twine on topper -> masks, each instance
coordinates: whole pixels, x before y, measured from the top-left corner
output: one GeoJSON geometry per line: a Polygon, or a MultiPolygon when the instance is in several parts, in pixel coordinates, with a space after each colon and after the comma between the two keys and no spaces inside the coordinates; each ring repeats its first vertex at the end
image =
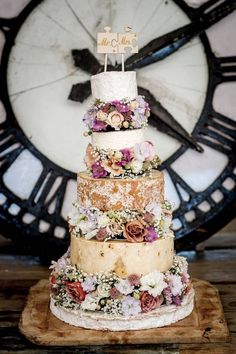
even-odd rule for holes
{"type": "Polygon", "coordinates": [[[97,53],[101,53],[105,54],[104,71],[107,72],[107,64],[108,54],[121,54],[122,64],[122,71],[126,70],[125,69],[124,64],[124,54],[129,53],[137,53],[138,51],[137,41],[138,39],[137,33],[132,32],[132,28],[128,26],[124,27],[124,32],[122,33],[111,32],[111,27],[107,26],[104,28],[105,32],[97,33],[97,53]]]}

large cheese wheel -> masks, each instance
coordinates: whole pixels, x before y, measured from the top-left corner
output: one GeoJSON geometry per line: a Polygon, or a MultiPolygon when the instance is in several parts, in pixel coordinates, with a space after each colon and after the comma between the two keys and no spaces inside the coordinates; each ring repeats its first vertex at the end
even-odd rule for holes
{"type": "Polygon", "coordinates": [[[138,177],[133,179],[129,178],[101,178],[97,179],[90,177],[86,172],[79,172],[77,180],[77,200],[81,206],[90,207],[96,207],[101,210],[121,210],[125,209],[140,210],[144,209],[146,205],[152,202],[157,202],[162,203],[164,199],[164,184],[163,173],[158,171],[153,171],[150,176],[138,177]]]}
{"type": "Polygon", "coordinates": [[[137,243],[132,243],[124,241],[112,241],[102,242],[95,240],[87,240],[83,238],[72,235],[71,238],[71,262],[89,274],[103,272],[115,272],[120,277],[126,278],[128,276],[132,274],[145,275],[155,270],[162,272],[164,272],[170,269],[173,263],[174,249],[174,241],[173,234],[166,238],[159,239],[151,243],[147,242],[137,243]]]}

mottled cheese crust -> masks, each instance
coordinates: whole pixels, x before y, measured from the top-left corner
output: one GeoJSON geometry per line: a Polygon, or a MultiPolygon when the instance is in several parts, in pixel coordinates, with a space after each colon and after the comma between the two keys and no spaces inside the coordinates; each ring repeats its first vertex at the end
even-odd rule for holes
{"type": "Polygon", "coordinates": [[[83,172],[78,173],[77,184],[77,200],[81,206],[90,207],[96,207],[102,211],[109,210],[121,210],[125,209],[140,210],[144,209],[146,205],[152,202],[158,202],[162,203],[164,199],[164,182],[163,173],[158,171],[153,171],[151,175],[152,176],[138,177],[134,179],[129,178],[127,179],[103,178],[97,179],[90,177],[87,173],[83,172]]]}
{"type": "Polygon", "coordinates": [[[112,241],[102,242],[95,240],[89,240],[79,237],[71,236],[71,260],[72,264],[76,265],[84,271],[88,273],[111,272],[115,272],[120,277],[125,278],[132,274],[145,275],[155,270],[162,272],[164,272],[170,269],[173,263],[174,251],[174,241],[173,234],[170,234],[170,236],[165,238],[159,239],[151,243],[147,242],[137,243],[131,243],[124,241],[112,241]]]}

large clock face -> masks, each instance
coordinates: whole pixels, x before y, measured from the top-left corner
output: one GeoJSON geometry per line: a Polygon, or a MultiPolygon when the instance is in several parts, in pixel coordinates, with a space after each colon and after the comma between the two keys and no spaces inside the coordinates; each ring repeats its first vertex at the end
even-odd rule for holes
{"type": "MultiPolygon", "coordinates": [[[[174,229],[176,233],[177,247],[187,247],[201,241],[229,220],[231,215],[228,210],[235,196],[235,152],[236,109],[233,91],[236,87],[235,67],[236,59],[232,50],[235,39],[233,29],[236,22],[235,1],[219,1],[206,3],[195,9],[180,0],[155,0],[131,1],[119,0],[107,1],[95,0],[88,2],[80,0],[46,0],[42,1],[31,1],[21,14],[14,19],[0,22],[6,41],[3,53],[1,70],[2,84],[2,122],[1,149],[3,157],[0,202],[2,210],[1,214],[6,233],[14,227],[24,234],[34,234],[40,240],[65,244],[69,241],[66,229],[66,216],[76,192],[75,173],[83,168],[83,158],[88,139],[83,136],[82,116],[91,102],[92,97],[88,94],[77,103],[67,99],[73,85],[83,85],[90,80],[91,70],[87,70],[81,65],[75,65],[71,53],[73,49],[88,49],[101,65],[104,57],[96,54],[96,33],[109,24],[114,31],[120,31],[127,23],[139,33],[139,47],[143,48],[148,43],[156,38],[165,38],[165,47],[160,51],[162,58],[149,64],[131,65],[137,72],[138,85],[140,89],[149,92],[171,118],[173,124],[160,123],[160,118],[154,108],[150,126],[146,133],[148,139],[154,142],[163,163],[162,168],[165,174],[166,195],[174,204],[174,229]],[[215,223],[215,217],[227,209],[225,219],[215,223]],[[177,42],[172,34],[182,28],[183,34],[177,42]],[[173,42],[168,46],[168,33],[173,42]],[[191,138],[196,146],[191,145],[191,138]]],[[[111,56],[108,63],[115,67],[120,61],[120,57],[111,56]]]]}

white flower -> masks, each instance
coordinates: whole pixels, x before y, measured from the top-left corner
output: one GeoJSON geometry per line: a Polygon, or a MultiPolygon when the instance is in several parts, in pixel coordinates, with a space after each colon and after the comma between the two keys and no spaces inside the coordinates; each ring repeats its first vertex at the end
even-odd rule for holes
{"type": "Polygon", "coordinates": [[[68,216],[70,221],[70,224],[74,226],[76,225],[79,219],[79,214],[77,208],[73,205],[72,204],[72,208],[68,216]]]}
{"type": "Polygon", "coordinates": [[[103,228],[107,226],[108,226],[109,222],[110,224],[110,220],[109,217],[105,214],[103,213],[97,217],[98,228],[103,228]]]}
{"type": "Polygon", "coordinates": [[[161,205],[156,202],[152,202],[148,204],[145,208],[147,212],[151,213],[156,217],[154,218],[158,221],[160,221],[161,217],[162,211],[161,205]]]}
{"type": "Polygon", "coordinates": [[[137,173],[136,174],[141,172],[143,165],[142,161],[135,159],[133,159],[130,164],[130,167],[133,173],[137,173]]]}
{"type": "Polygon", "coordinates": [[[134,100],[130,102],[128,106],[129,106],[130,110],[134,110],[138,108],[139,105],[137,101],[135,100],[134,100]]]}
{"type": "Polygon", "coordinates": [[[155,271],[153,272],[148,274],[142,277],[141,277],[140,281],[141,285],[140,290],[144,291],[148,291],[148,293],[155,297],[161,294],[161,293],[168,285],[164,280],[164,276],[161,272],[157,271],[155,271]]]}
{"type": "Polygon", "coordinates": [[[95,311],[97,308],[100,298],[98,297],[94,297],[90,294],[87,294],[84,301],[81,304],[81,309],[91,311],[95,311]]]}
{"type": "Polygon", "coordinates": [[[169,285],[171,289],[171,291],[174,297],[175,296],[180,295],[183,288],[183,284],[182,283],[181,278],[180,276],[171,274],[169,277],[170,282],[169,285]]]}
{"type": "Polygon", "coordinates": [[[98,231],[98,229],[94,229],[96,230],[93,230],[89,232],[88,232],[85,234],[84,235],[85,239],[89,240],[96,236],[96,235],[98,231]]]}
{"type": "Polygon", "coordinates": [[[109,284],[99,284],[97,288],[97,292],[100,298],[109,297],[110,295],[110,288],[111,288],[109,284]]]}
{"type": "Polygon", "coordinates": [[[129,283],[128,279],[120,279],[115,285],[116,289],[121,293],[125,295],[127,295],[133,292],[134,288],[134,286],[133,286],[129,283]]]}

